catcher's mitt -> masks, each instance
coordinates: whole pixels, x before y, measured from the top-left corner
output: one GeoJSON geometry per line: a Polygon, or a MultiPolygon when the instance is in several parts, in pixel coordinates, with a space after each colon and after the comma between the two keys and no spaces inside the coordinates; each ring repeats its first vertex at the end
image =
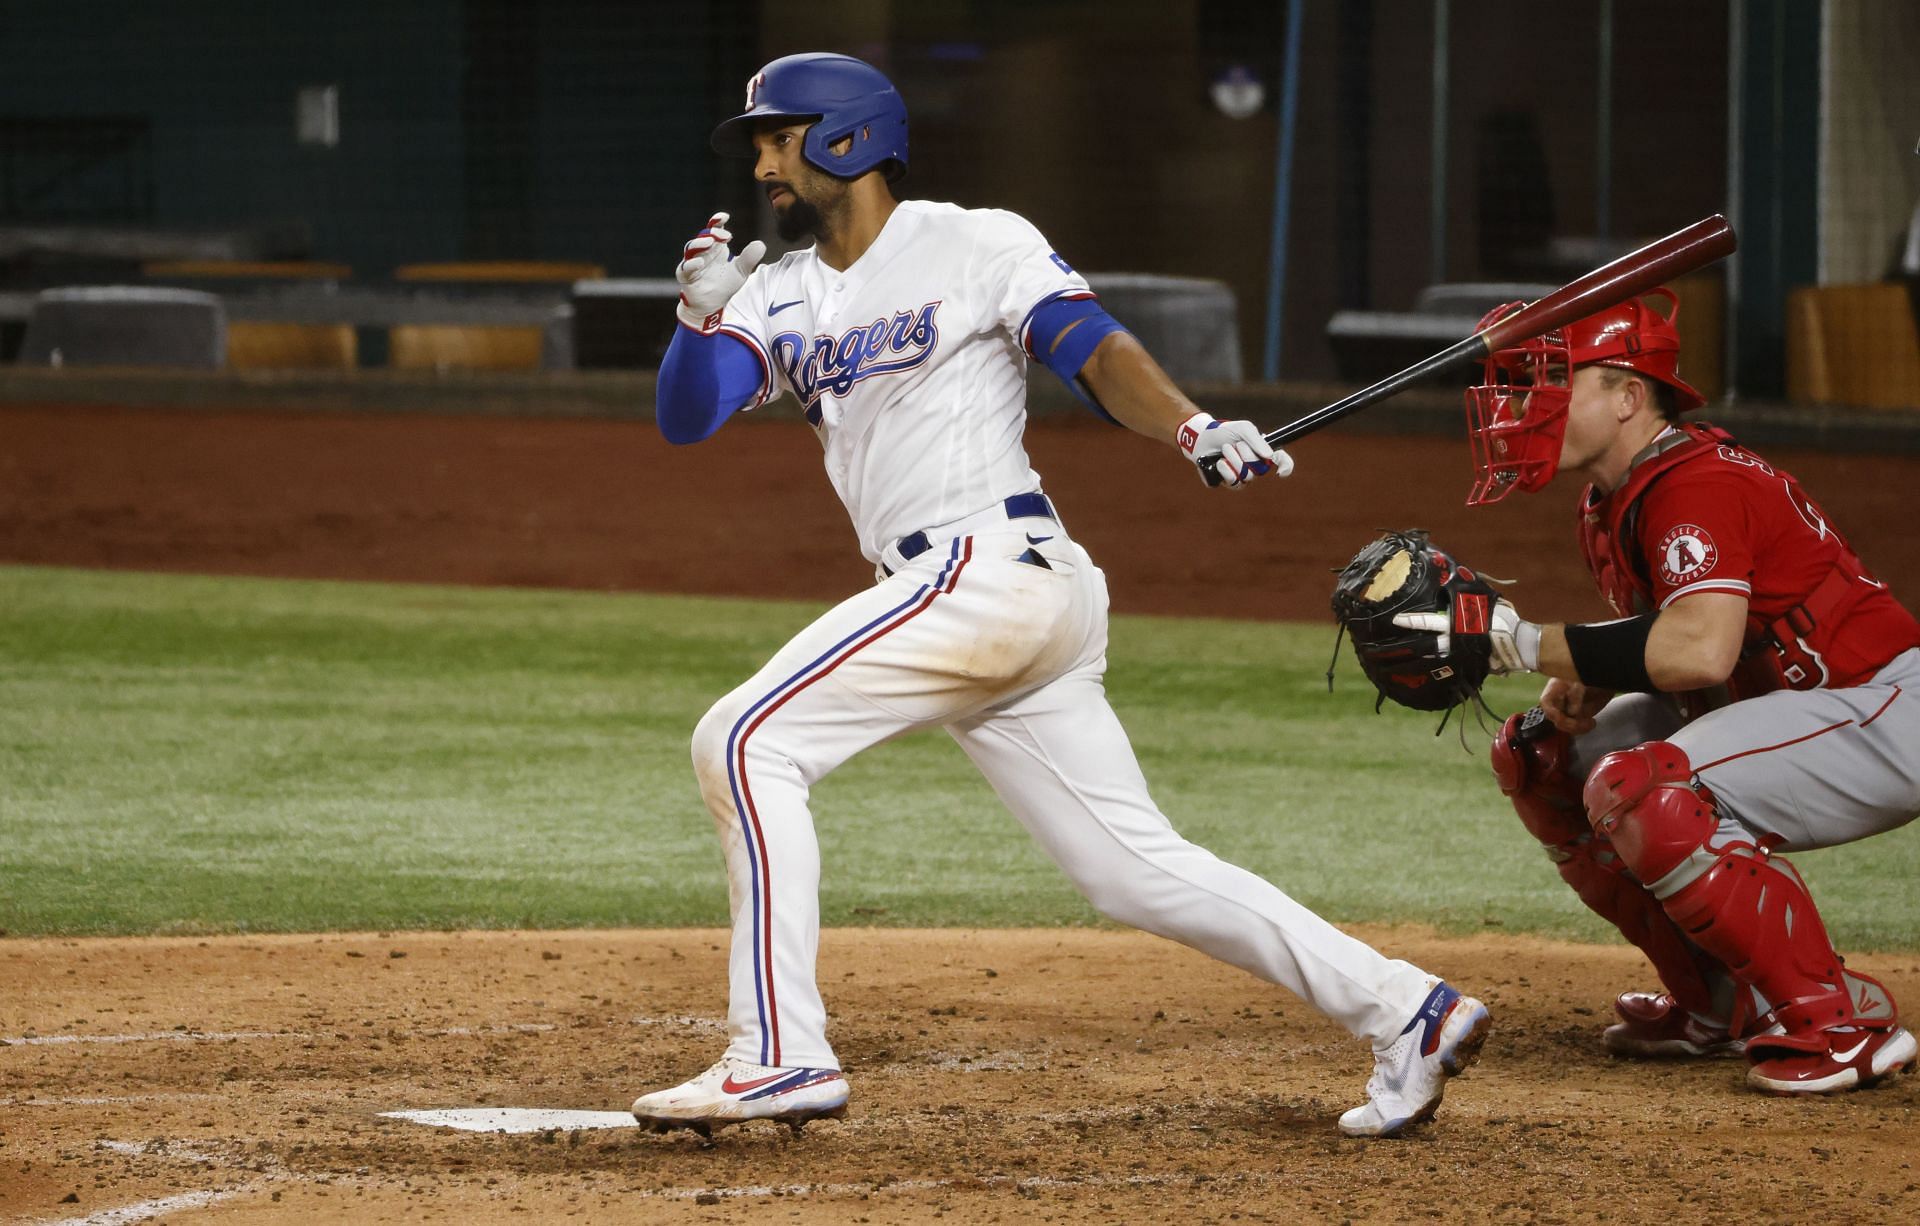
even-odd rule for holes
{"type": "Polygon", "coordinates": [[[1387,699],[1416,710],[1439,711],[1476,699],[1490,668],[1489,618],[1497,595],[1487,581],[1430,545],[1423,530],[1403,532],[1387,532],[1360,551],[1339,574],[1332,598],[1333,614],[1351,639],[1362,670],[1379,692],[1375,710],[1387,699]],[[1393,619],[1398,614],[1448,611],[1451,624],[1447,652],[1441,653],[1438,634],[1396,627],[1393,619]]]}

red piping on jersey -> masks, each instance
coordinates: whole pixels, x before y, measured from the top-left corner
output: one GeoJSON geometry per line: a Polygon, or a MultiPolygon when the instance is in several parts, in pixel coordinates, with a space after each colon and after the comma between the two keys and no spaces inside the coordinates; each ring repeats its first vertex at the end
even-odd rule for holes
{"type": "Polygon", "coordinates": [[[1696,774],[1744,757],[1785,748],[1814,738],[1832,731],[1853,725],[1854,721],[1849,718],[1797,738],[1773,745],[1742,751],[1696,768],[1696,774]]]}
{"type": "Polygon", "coordinates": [[[1882,706],[1871,716],[1859,725],[1863,728],[1869,725],[1880,717],[1901,694],[1901,687],[1896,685],[1892,694],[1882,706]]]}

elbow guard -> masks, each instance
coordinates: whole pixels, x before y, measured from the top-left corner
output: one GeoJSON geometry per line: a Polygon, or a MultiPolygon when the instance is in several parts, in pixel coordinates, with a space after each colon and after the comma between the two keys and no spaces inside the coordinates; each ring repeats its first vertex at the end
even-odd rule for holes
{"type": "Polygon", "coordinates": [[[1126,330],[1090,296],[1082,298],[1056,297],[1036,308],[1030,317],[1022,341],[1029,354],[1048,368],[1086,405],[1107,421],[1113,420],[1090,394],[1078,375],[1099,344],[1108,336],[1126,330]]]}

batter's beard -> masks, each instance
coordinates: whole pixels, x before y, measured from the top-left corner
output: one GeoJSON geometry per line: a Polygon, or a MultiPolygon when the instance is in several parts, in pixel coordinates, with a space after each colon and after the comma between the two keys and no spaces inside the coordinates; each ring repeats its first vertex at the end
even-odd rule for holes
{"type": "Polygon", "coordinates": [[[819,238],[824,236],[824,220],[816,206],[794,193],[792,201],[784,211],[776,210],[776,225],[779,236],[785,241],[792,242],[807,236],[819,238]]]}

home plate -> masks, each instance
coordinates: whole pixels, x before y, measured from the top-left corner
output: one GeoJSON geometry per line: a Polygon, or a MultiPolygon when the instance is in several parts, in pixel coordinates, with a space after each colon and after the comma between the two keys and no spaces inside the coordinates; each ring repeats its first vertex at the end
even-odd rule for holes
{"type": "Polygon", "coordinates": [[[595,1111],[497,1107],[483,1108],[395,1111],[380,1113],[382,1117],[474,1132],[521,1133],[626,1128],[638,1127],[638,1122],[631,1113],[622,1111],[595,1111]]]}

